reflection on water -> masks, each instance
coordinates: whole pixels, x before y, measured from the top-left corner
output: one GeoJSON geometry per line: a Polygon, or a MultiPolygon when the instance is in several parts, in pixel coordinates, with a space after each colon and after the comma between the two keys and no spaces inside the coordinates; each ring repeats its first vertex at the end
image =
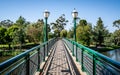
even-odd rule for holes
{"type": "Polygon", "coordinates": [[[103,52],[101,53],[111,58],[112,59],[120,62],[120,49],[115,49],[117,50],[114,50],[106,52],[103,52]]]}

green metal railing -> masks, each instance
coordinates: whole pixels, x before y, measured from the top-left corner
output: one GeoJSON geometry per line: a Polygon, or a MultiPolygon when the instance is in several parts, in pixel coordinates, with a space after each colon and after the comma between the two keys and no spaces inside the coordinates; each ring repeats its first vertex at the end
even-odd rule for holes
{"type": "Polygon", "coordinates": [[[22,53],[4,62],[0,64],[0,75],[33,75],[36,71],[40,71],[40,65],[44,60],[45,62],[45,57],[49,54],[47,54],[52,47],[56,41],[57,39],[54,38],[47,42],[45,42],[42,44],[37,46],[25,51],[25,52],[22,53]]]}
{"type": "Polygon", "coordinates": [[[110,59],[110,58],[99,53],[93,50],[82,45],[77,43],[77,42],[67,39],[63,39],[64,41],[67,45],[73,54],[81,65],[81,66],[82,71],[84,71],[89,75],[120,75],[120,62],[115,61],[110,59]]]}

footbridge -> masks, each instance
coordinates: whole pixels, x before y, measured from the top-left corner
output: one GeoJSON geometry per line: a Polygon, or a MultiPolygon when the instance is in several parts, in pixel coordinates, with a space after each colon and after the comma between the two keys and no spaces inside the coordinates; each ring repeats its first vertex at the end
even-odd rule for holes
{"type": "Polygon", "coordinates": [[[120,75],[120,62],[115,61],[106,56],[103,55],[99,53],[76,42],[69,39],[54,38],[50,40],[39,45],[28,50],[2,63],[0,63],[0,75],[120,75]]]}

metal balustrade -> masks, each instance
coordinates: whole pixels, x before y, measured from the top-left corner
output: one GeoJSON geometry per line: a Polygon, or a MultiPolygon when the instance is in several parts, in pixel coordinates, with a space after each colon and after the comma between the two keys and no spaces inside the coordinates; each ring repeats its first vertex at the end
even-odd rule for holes
{"type": "Polygon", "coordinates": [[[22,53],[4,62],[0,64],[0,75],[33,75],[37,70],[40,71],[40,65],[44,60],[45,62],[45,57],[47,56],[49,51],[56,41],[57,39],[54,38],[47,42],[45,42],[42,44],[37,46],[25,51],[25,52],[22,53]]]}
{"type": "Polygon", "coordinates": [[[77,43],[77,42],[67,39],[63,39],[64,41],[67,45],[73,54],[76,58],[77,60],[81,65],[81,69],[87,73],[89,75],[120,75],[120,62],[115,61],[110,59],[110,58],[99,53],[93,50],[82,45],[77,43]]]}

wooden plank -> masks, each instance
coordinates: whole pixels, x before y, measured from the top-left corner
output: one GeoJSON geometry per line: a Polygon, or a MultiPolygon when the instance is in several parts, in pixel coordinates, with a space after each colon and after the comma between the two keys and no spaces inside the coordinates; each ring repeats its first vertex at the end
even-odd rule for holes
{"type": "Polygon", "coordinates": [[[55,53],[53,57],[53,61],[52,59],[51,64],[48,70],[48,71],[47,75],[71,75],[71,74],[68,63],[67,62],[67,58],[66,58],[63,44],[61,40],[59,40],[57,46],[55,53]]]}

